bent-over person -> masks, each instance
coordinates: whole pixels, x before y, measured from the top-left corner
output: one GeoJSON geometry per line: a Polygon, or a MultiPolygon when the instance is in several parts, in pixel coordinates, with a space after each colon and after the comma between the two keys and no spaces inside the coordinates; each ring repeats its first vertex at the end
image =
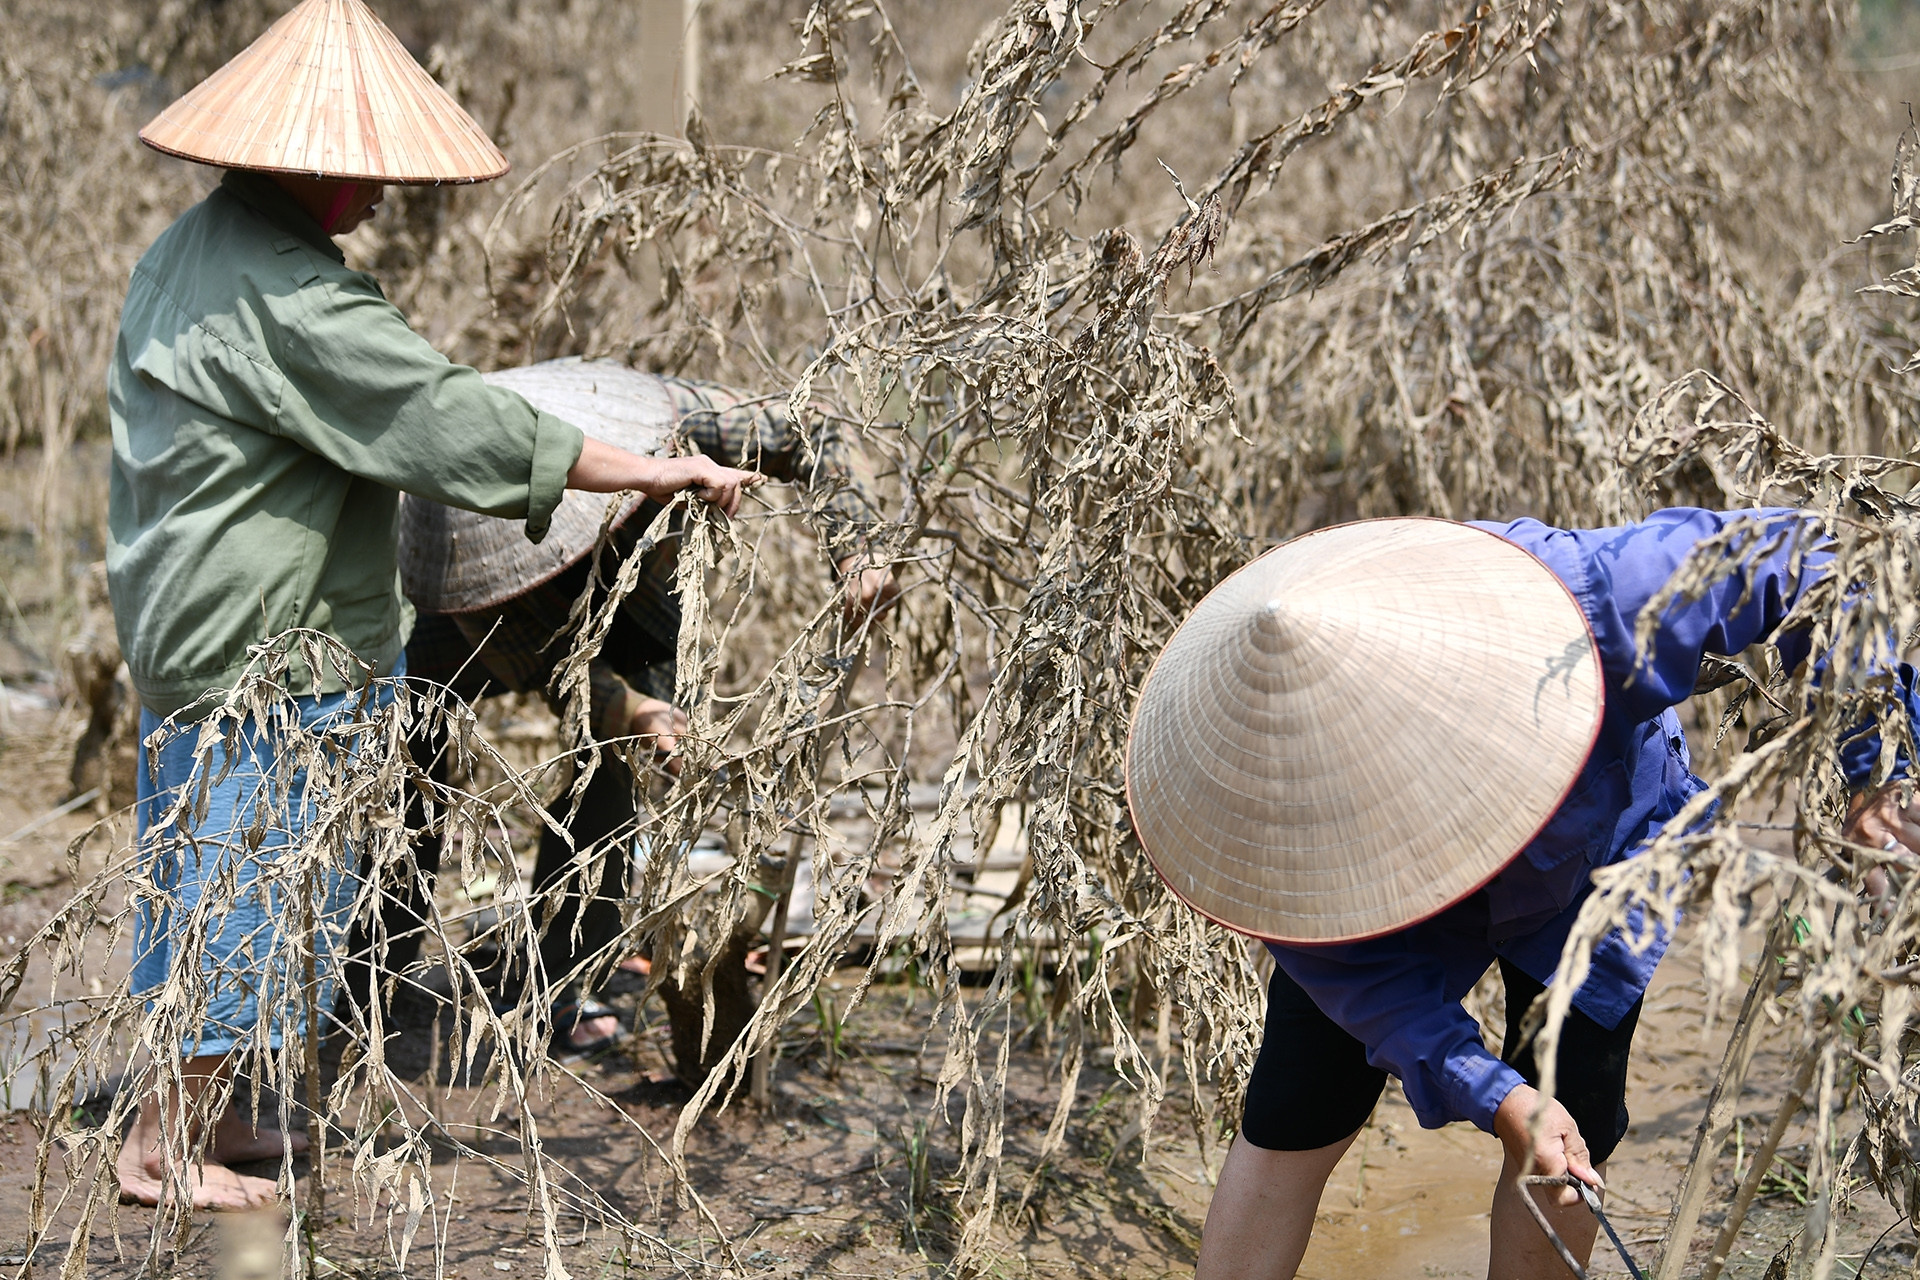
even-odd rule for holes
{"type": "MultiPolygon", "coordinates": [[[[1789,670],[1809,659],[1809,637],[1782,624],[1830,559],[1799,512],[1669,509],[1622,528],[1563,530],[1533,520],[1465,525],[1418,519],[1367,521],[1309,533],[1263,556],[1215,588],[1170,641],[1142,690],[1125,767],[1135,832],[1169,886],[1208,917],[1267,941],[1275,961],[1262,1046],[1249,1080],[1243,1122],[1220,1176],[1201,1239],[1198,1280],[1287,1280],[1302,1262],[1324,1185],[1394,1075],[1423,1127],[1464,1119],[1500,1139],[1506,1158],[1492,1198],[1489,1276],[1504,1280],[1568,1274],[1521,1201],[1520,1174],[1569,1175],[1600,1189],[1605,1163],[1627,1130],[1626,1069],[1643,996],[1668,937],[1640,946],[1619,926],[1599,941],[1559,1038],[1555,1097],[1548,1103],[1523,1014],[1551,982],[1595,871],[1632,857],[1706,785],[1694,775],[1675,707],[1691,695],[1705,659],[1770,641],[1789,670]],[[1690,554],[1738,520],[1760,524],[1751,541],[1723,545],[1734,570],[1700,596],[1664,608],[1645,654],[1636,648],[1635,622],[1690,554]],[[1492,965],[1503,975],[1509,1019],[1502,1053],[1492,1054],[1460,1000],[1492,965]]],[[[1879,740],[1864,730],[1844,742],[1845,774],[1858,793],[1847,836],[1880,847],[1920,850],[1920,830],[1898,784],[1873,785],[1879,740]]],[[[1597,1224],[1571,1186],[1538,1192],[1555,1230],[1585,1264],[1597,1224]]],[[[1885,673],[1913,715],[1920,708],[1911,667],[1885,673]]]]}
{"type": "MultiPolygon", "coordinates": [[[[410,679],[445,685],[467,702],[500,693],[542,693],[559,714],[555,676],[572,645],[571,612],[592,581],[596,608],[605,598],[604,578],[635,548],[662,508],[637,497],[621,512],[597,580],[592,555],[604,517],[605,501],[583,498],[564,501],[550,536],[536,548],[511,537],[504,523],[409,497],[403,511],[401,563],[407,591],[420,613],[406,653],[410,679]]],[[[867,531],[880,518],[870,468],[840,433],[825,422],[807,437],[793,424],[782,397],[752,395],[709,382],[647,374],[607,361],[554,361],[486,376],[579,423],[591,435],[636,451],[653,449],[671,433],[674,447],[799,484],[813,496],[814,521],[828,566],[842,581],[846,622],[856,626],[893,598],[892,572],[869,563],[867,531]]],[[[534,894],[542,900],[537,972],[516,956],[509,982],[531,977],[545,993],[554,1053],[563,1057],[593,1054],[613,1046],[623,1032],[614,1010],[592,996],[616,960],[636,836],[635,779],[621,754],[606,750],[573,812],[555,812],[568,838],[543,825],[533,878],[534,894]],[[593,850],[599,883],[585,892],[575,850],[593,850]]],[[[596,743],[640,739],[670,772],[680,768],[674,749],[687,717],[672,705],[681,614],[675,586],[677,536],[671,533],[646,552],[634,588],[620,603],[601,649],[588,660],[589,732],[596,743]]],[[[418,875],[384,887],[378,935],[361,923],[350,946],[349,994],[364,1001],[375,973],[402,975],[417,957],[425,930],[425,906],[441,856],[442,832],[417,808],[410,815],[418,875]]],[[[425,734],[413,743],[417,762],[444,778],[441,741],[425,734]]]]}

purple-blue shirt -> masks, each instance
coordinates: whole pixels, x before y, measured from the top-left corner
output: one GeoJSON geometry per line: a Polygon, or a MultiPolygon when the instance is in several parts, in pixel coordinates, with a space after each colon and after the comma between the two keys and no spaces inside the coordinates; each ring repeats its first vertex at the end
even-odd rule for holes
{"type": "MultiPolygon", "coordinates": [[[[1755,559],[1697,601],[1670,606],[1643,662],[1634,646],[1635,619],[1699,543],[1739,519],[1760,515],[1789,527],[1802,518],[1795,510],[1720,512],[1682,508],[1659,511],[1638,524],[1608,529],[1560,530],[1528,518],[1505,524],[1474,522],[1535,555],[1567,585],[1594,633],[1604,679],[1605,705],[1599,737],[1567,798],[1532,842],[1482,890],[1427,921],[1387,936],[1356,943],[1312,947],[1269,945],[1278,963],[1328,1016],[1367,1046],[1369,1062],[1396,1075],[1424,1128],[1464,1118],[1491,1132],[1494,1112],[1522,1077],[1486,1049],[1477,1024],[1459,1002],[1496,958],[1504,958],[1543,983],[1550,981],[1595,869],[1632,857],[1704,784],[1692,774],[1685,737],[1673,708],[1691,695],[1705,654],[1729,656],[1770,638],[1790,669],[1806,659],[1809,642],[1803,633],[1773,634],[1803,589],[1817,579],[1825,555],[1813,551],[1796,580],[1787,546],[1755,559]]],[[[1594,948],[1591,974],[1573,998],[1575,1007],[1611,1029],[1643,994],[1668,942],[1664,936],[1637,954],[1617,929],[1594,948]]],[[[1842,756],[1851,783],[1865,784],[1878,751],[1878,739],[1867,733],[1850,741],[1842,756]]],[[[1920,715],[1912,669],[1903,665],[1898,673],[1911,713],[1920,715]]]]}

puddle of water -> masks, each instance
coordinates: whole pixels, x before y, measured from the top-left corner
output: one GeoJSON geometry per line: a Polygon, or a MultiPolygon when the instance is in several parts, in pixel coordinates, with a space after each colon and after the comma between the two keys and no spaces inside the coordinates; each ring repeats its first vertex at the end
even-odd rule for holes
{"type": "MultiPolygon", "coordinates": [[[[1483,1277],[1488,1259],[1488,1208],[1502,1160],[1497,1140],[1464,1123],[1422,1131],[1396,1086],[1391,1084],[1367,1130],[1338,1166],[1323,1197],[1313,1239],[1299,1273],[1301,1280],[1375,1280],[1386,1277],[1483,1277]]],[[[1655,974],[1637,1037],[1627,1099],[1635,1121],[1609,1165],[1608,1180],[1614,1194],[1609,1213],[1645,1266],[1650,1263],[1725,1041],[1726,1022],[1702,1036],[1698,949],[1690,933],[1655,974]]],[[[1762,1054],[1749,1078],[1766,1095],[1778,1090],[1776,1055],[1762,1054]]],[[[1626,1276],[1616,1256],[1597,1248],[1590,1270],[1597,1276],[1626,1276]]]]}
{"type": "Polygon", "coordinates": [[[1337,1167],[1323,1196],[1311,1244],[1298,1274],[1301,1280],[1376,1280],[1380,1277],[1478,1277],[1486,1274],[1488,1206],[1501,1163],[1498,1141],[1468,1125],[1451,1125],[1439,1130],[1421,1130],[1396,1087],[1382,1101],[1369,1128],[1337,1167]]]}

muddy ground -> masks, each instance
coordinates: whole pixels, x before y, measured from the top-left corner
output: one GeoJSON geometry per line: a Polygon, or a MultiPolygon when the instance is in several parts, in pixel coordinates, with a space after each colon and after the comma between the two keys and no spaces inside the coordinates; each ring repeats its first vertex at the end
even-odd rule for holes
{"type": "MultiPolygon", "coordinates": [[[[679,1266],[606,1226],[574,1216],[559,1222],[564,1264],[574,1277],[696,1275],[877,1277],[942,1272],[956,1231],[947,1185],[957,1134],[931,1107],[941,1058],[927,1042],[926,995],[898,982],[883,987],[832,1037],[821,1024],[837,1015],[824,1004],[791,1027],[767,1110],[743,1102],[702,1122],[687,1146],[695,1186],[734,1248],[729,1260],[697,1213],[670,1204],[661,1164],[642,1138],[577,1088],[536,1103],[547,1155],[564,1175],[561,1197],[590,1186],[657,1239],[679,1266]]],[[[1062,1155],[1035,1184],[1024,1211],[997,1224],[985,1271],[1004,1276],[1163,1276],[1189,1274],[1220,1148],[1200,1148],[1177,1088],[1144,1150],[1128,1133],[1128,1087],[1099,1065],[1083,1074],[1077,1123],[1062,1155]]],[[[1463,1124],[1424,1132],[1393,1089],[1331,1182],[1302,1275],[1315,1279],[1484,1275],[1487,1196],[1500,1158],[1495,1141],[1463,1124]]],[[[1641,1264],[1650,1263],[1722,1049],[1725,1027],[1703,1030],[1704,994],[1692,939],[1683,938],[1657,976],[1640,1026],[1629,1102],[1635,1122],[1609,1171],[1613,1217],[1641,1264]]],[[[8,840],[63,800],[76,719],[55,706],[52,687],[11,684],[0,736],[0,944],[17,949],[67,896],[63,849],[93,818],[77,812],[8,840]]],[[[438,1217],[418,1235],[405,1273],[471,1278],[541,1274],[541,1254],[521,1186],[478,1157],[460,1158],[442,1151],[438,1217]]],[[[620,1050],[574,1070],[630,1122],[665,1143],[687,1094],[672,1078],[663,1015],[637,983],[611,998],[635,1017],[636,1032],[620,1050]]],[[[35,1145],[31,1112],[16,1110],[0,1124],[0,1270],[55,1275],[58,1245],[25,1257],[35,1145]]],[[[336,1171],[314,1239],[321,1275],[396,1276],[385,1217],[352,1204],[336,1171]]],[[[1005,1179],[1017,1200],[1054,1103],[1045,1041],[1029,1038],[1013,1054],[1005,1179]]],[[[1792,1229],[1795,1166],[1805,1164],[1805,1127],[1793,1131],[1727,1274],[1760,1278],[1792,1229]]],[[[1864,1186],[1844,1227],[1847,1257],[1838,1274],[1884,1276],[1911,1274],[1913,1233],[1864,1186]]],[[[488,1121],[480,1090],[440,1088],[432,1106],[475,1150],[510,1164],[518,1160],[511,1113],[488,1121]]],[[[121,1207],[92,1233],[91,1276],[136,1275],[146,1262],[151,1212],[121,1207]]],[[[228,1232],[204,1224],[159,1269],[181,1277],[246,1274],[228,1232]]],[[[1745,1134],[1764,1129],[1785,1087],[1781,1056],[1763,1048],[1740,1108],[1745,1134]]],[[[434,1058],[429,1005],[412,1004],[398,1051],[424,1066],[434,1058]]],[[[1709,1230],[1732,1195],[1732,1154],[1720,1161],[1709,1230]]],[[[1593,1274],[1626,1275],[1618,1258],[1600,1255],[1593,1274]]],[[[303,1204],[311,1172],[301,1164],[303,1204]]]]}

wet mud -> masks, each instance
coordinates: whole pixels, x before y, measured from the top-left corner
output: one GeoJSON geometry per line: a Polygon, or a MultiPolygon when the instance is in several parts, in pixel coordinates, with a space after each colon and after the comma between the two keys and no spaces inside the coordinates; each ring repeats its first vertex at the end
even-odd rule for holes
{"type": "MultiPolygon", "coordinates": [[[[541,1103],[540,1125],[548,1155],[675,1248],[746,1277],[939,1275],[958,1231],[946,1185],[955,1135],[931,1109],[941,1036],[926,1037],[925,1002],[883,987],[846,1027],[834,1053],[804,1013],[791,1027],[771,1109],[740,1104],[703,1122],[687,1149],[693,1181],[736,1247],[730,1264],[692,1214],[671,1211],[661,1169],[628,1122],[665,1141],[687,1092],[673,1082],[668,1030],[655,1002],[639,1003],[637,990],[614,998],[641,1026],[621,1051],[578,1069],[579,1078],[610,1099],[619,1116],[578,1092],[541,1103]]],[[[1034,1184],[1024,1212],[995,1224],[988,1273],[1007,1276],[1154,1277],[1190,1275],[1222,1146],[1200,1147],[1177,1088],[1143,1152],[1127,1126],[1126,1087],[1098,1066],[1086,1072],[1067,1145],[1034,1184]]],[[[1464,1124],[1423,1131],[1394,1086],[1332,1177],[1301,1274],[1307,1280],[1484,1276],[1490,1195],[1501,1160],[1498,1142],[1464,1124]]],[[[1726,1038],[1726,1019],[1708,1029],[1696,943],[1684,932],[1654,979],[1637,1039],[1628,1097],[1633,1124],[1609,1168],[1609,1211],[1640,1264],[1652,1265],[1726,1038]]],[[[446,1156],[446,1196],[433,1241],[418,1244],[406,1274],[477,1278],[541,1272],[520,1187],[479,1162],[446,1156]]],[[[0,836],[44,814],[64,796],[72,726],[16,712],[0,751],[0,836]]],[[[65,897],[64,847],[90,819],[72,813],[1,849],[0,940],[24,941],[65,897]]],[[[1843,1222],[1840,1278],[1910,1275],[1914,1236],[1869,1187],[1860,1187],[1843,1222]]],[[[1008,1149],[1002,1177],[1022,1190],[1054,1103],[1046,1048],[1028,1041],[1014,1056],[1008,1084],[1008,1149]]],[[[1780,1175],[1757,1204],[1725,1275],[1757,1280],[1798,1224],[1792,1174],[1810,1136],[1804,1119],[1786,1138],[1780,1175]]],[[[25,1257],[35,1134],[29,1111],[0,1122],[0,1269],[11,1275],[25,1257]]],[[[321,1236],[326,1259],[341,1275],[396,1276],[383,1216],[341,1194],[321,1236]]],[[[687,1274],[645,1263],[607,1225],[570,1217],[562,1260],[574,1276],[687,1274]]],[[[90,1275],[141,1274],[152,1213],[123,1207],[97,1224],[90,1275]]],[[[1743,1135],[1764,1129],[1785,1090],[1786,1064],[1771,1045],[1758,1054],[1739,1106],[1743,1135]]],[[[1695,1276],[1735,1186],[1740,1147],[1722,1154],[1686,1276],[1695,1276]]],[[[221,1273],[220,1232],[194,1232],[161,1273],[190,1277],[221,1273]]],[[[460,1128],[486,1120],[483,1096],[456,1088],[436,1095],[443,1119],[460,1128]]],[[[512,1142],[464,1131],[490,1155],[512,1161],[512,1142]]],[[[40,1248],[35,1274],[51,1274],[64,1240],[40,1248]]],[[[1617,1258],[1596,1254],[1594,1276],[1626,1276],[1617,1258]]],[[[56,1169],[48,1189],[57,1201],[65,1180],[56,1169]]]]}

